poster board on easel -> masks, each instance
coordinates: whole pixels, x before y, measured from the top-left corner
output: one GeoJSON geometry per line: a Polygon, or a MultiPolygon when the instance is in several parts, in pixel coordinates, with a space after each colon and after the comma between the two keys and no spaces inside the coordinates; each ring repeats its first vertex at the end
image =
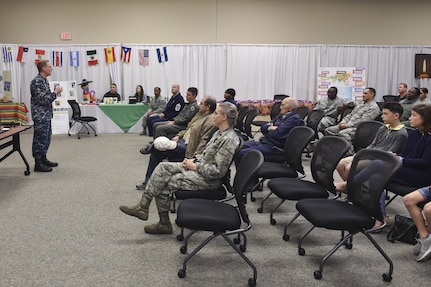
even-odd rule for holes
{"type": "Polygon", "coordinates": [[[51,127],[52,125],[52,134],[66,134],[69,129],[69,123],[70,119],[69,114],[70,106],[67,100],[77,100],[77,91],[76,93],[77,81],[51,81],[50,86],[52,92],[56,86],[59,85],[64,88],[63,89],[62,93],[58,95],[56,100],[52,103],[53,107],[53,117],[51,127]]]}
{"type": "Polygon", "coordinates": [[[365,77],[366,79],[366,72],[364,67],[320,67],[318,70],[317,97],[318,100],[322,98],[327,96],[327,91],[331,86],[337,87],[338,91],[338,97],[339,97],[347,101],[355,101],[362,100],[362,93],[366,86],[365,77]]]}

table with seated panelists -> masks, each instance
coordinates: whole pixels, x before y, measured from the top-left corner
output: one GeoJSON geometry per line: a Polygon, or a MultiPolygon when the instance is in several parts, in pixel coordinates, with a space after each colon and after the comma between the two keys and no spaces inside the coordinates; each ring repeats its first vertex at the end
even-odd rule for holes
{"type": "MultiPolygon", "coordinates": [[[[80,104],[81,116],[92,116],[97,118],[97,121],[90,123],[95,129],[98,134],[109,133],[128,133],[126,132],[138,133],[142,131],[142,118],[149,108],[148,104],[125,104],[119,103],[117,104],[100,104],[96,105],[88,104],[80,104]]],[[[77,133],[80,128],[80,125],[76,125],[72,128],[71,133],[77,133]]]]}

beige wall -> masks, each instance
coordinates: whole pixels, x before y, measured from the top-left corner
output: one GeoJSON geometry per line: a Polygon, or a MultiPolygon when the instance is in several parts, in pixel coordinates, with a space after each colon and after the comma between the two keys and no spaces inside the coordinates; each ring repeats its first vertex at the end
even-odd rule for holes
{"type": "Polygon", "coordinates": [[[27,44],[51,44],[128,43],[168,44],[199,43],[312,44],[409,45],[431,45],[430,28],[431,0],[413,0],[409,1],[385,0],[219,0],[121,0],[113,1],[77,0],[73,1],[63,0],[12,0],[2,6],[0,21],[0,43],[27,44]],[[60,32],[71,32],[73,39],[69,41],[60,41],[60,32]]]}

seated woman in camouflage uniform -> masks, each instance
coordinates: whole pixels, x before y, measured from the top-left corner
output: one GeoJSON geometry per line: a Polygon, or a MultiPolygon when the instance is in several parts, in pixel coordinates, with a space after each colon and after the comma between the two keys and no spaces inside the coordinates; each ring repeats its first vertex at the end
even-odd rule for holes
{"type": "Polygon", "coordinates": [[[238,137],[233,129],[237,116],[237,110],[235,106],[227,101],[218,105],[214,114],[214,125],[220,129],[212,136],[201,155],[196,155],[194,159],[185,159],[181,162],[163,162],[158,165],[151,176],[147,184],[140,202],[134,206],[119,206],[120,210],[129,215],[137,217],[142,220],[148,220],[149,207],[153,198],[155,198],[160,220],[157,224],[148,225],[144,227],[145,232],[152,234],[170,234],[173,232],[171,223],[168,215],[170,202],[169,198],[172,193],[180,189],[192,190],[213,189],[217,188],[221,183],[223,177],[226,173],[232,161],[233,156],[240,142],[238,137]]]}

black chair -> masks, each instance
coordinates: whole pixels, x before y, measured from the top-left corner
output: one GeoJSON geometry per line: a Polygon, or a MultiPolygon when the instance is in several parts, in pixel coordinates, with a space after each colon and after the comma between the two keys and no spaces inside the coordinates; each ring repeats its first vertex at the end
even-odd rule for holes
{"type": "MultiPolygon", "coordinates": [[[[314,145],[314,142],[318,140],[319,139],[318,132],[317,128],[321,120],[324,116],[325,115],[325,111],[320,109],[316,109],[310,111],[306,119],[306,125],[312,129],[313,129],[314,133],[314,137],[310,144],[310,145],[314,145]]],[[[311,158],[310,152],[311,154],[312,150],[311,151],[309,146],[305,150],[307,154],[306,157],[311,158]]]]}
{"type": "MultiPolygon", "coordinates": [[[[227,196],[227,192],[233,194],[233,190],[231,185],[230,168],[224,177],[223,177],[221,186],[214,190],[179,190],[172,194],[171,201],[172,201],[170,210],[171,214],[176,212],[176,200],[183,200],[191,198],[196,198],[212,200],[224,200],[227,196]]],[[[238,137],[240,142],[236,150],[236,154],[242,148],[244,144],[244,140],[240,137],[238,137]]],[[[235,157],[235,156],[232,158],[231,165],[235,157]]],[[[178,237],[179,240],[182,240],[181,237],[178,237]]]]}
{"type": "Polygon", "coordinates": [[[350,105],[345,105],[340,112],[339,117],[339,121],[337,122],[340,122],[349,114],[353,111],[354,107],[350,105]]]}
{"type": "MultiPolygon", "coordinates": [[[[274,120],[276,116],[280,114],[281,101],[277,101],[272,104],[270,114],[270,119],[273,120],[274,120]]],[[[260,132],[261,132],[261,126],[268,123],[268,121],[258,120],[259,121],[254,121],[253,120],[252,125],[260,127],[259,128],[259,130],[255,132],[254,136],[260,132]]]]}
{"type": "Polygon", "coordinates": [[[352,141],[353,148],[355,152],[357,152],[361,149],[365,148],[371,144],[375,137],[377,132],[380,127],[384,126],[384,123],[376,121],[366,121],[359,123],[359,124],[356,129],[354,137],[352,141]]]}
{"type": "MultiPolygon", "coordinates": [[[[178,208],[176,223],[179,227],[199,231],[208,231],[213,233],[197,247],[184,259],[183,266],[178,272],[178,276],[183,279],[186,275],[187,262],[199,251],[213,239],[217,237],[222,236],[253,270],[253,277],[248,280],[248,286],[255,286],[257,278],[257,270],[253,263],[244,255],[247,242],[245,232],[251,229],[251,223],[245,207],[246,195],[246,188],[249,182],[263,163],[263,156],[261,152],[254,150],[245,155],[240,164],[235,176],[233,186],[237,207],[223,202],[213,201],[202,199],[188,199],[181,202],[178,208]],[[244,239],[243,243],[238,247],[228,236],[230,235],[241,235],[244,239]]],[[[180,250],[183,254],[187,252],[187,245],[183,245],[180,250]]],[[[226,257],[226,254],[221,255],[226,257]]]]}
{"type": "Polygon", "coordinates": [[[289,95],[281,94],[276,94],[273,96],[273,100],[280,100],[280,101],[287,97],[289,97],[289,95]]]}
{"type": "Polygon", "coordinates": [[[308,114],[309,114],[310,110],[307,106],[298,106],[296,110],[301,119],[305,119],[308,114]]]}
{"type": "Polygon", "coordinates": [[[258,114],[258,110],[256,109],[249,109],[249,111],[248,111],[244,121],[243,132],[241,135],[244,141],[245,141],[249,140],[253,138],[252,129],[252,127],[251,126],[254,119],[257,115],[258,114]]]}
{"type": "MultiPolygon", "coordinates": [[[[302,153],[305,148],[314,135],[313,129],[305,126],[299,126],[293,128],[288,135],[285,141],[283,162],[277,162],[271,161],[266,158],[264,163],[257,173],[256,178],[260,179],[257,185],[262,187],[265,180],[281,177],[285,177],[294,178],[298,177],[298,174],[305,176],[304,169],[302,163],[302,153]]],[[[262,201],[260,206],[257,211],[261,214],[263,211],[263,206],[265,201],[271,196],[272,192],[270,192],[262,201]]],[[[251,201],[255,201],[253,195],[253,191],[257,186],[251,189],[250,193],[251,201]]]]}
{"type": "Polygon", "coordinates": [[[238,133],[244,133],[244,120],[249,110],[249,106],[242,106],[239,110],[237,119],[236,123],[235,128],[238,133]]]}
{"type": "MultiPolygon", "coordinates": [[[[373,238],[370,233],[382,229],[386,226],[380,206],[380,199],[383,188],[386,184],[400,167],[401,163],[398,158],[387,152],[374,149],[362,149],[355,155],[347,181],[348,200],[344,201],[324,199],[304,199],[297,202],[296,208],[313,226],[303,234],[298,244],[298,252],[301,256],[305,255],[305,251],[302,247],[302,243],[304,239],[315,227],[319,227],[334,230],[346,231],[349,232],[321,259],[319,270],[314,271],[314,279],[322,279],[323,266],[327,259],[339,249],[343,244],[350,250],[352,247],[351,240],[354,235],[360,232],[367,237],[389,264],[389,272],[383,274],[383,280],[388,282],[392,280],[393,264],[391,260],[379,245],[373,238]],[[374,227],[376,219],[384,224],[378,227],[374,227]]],[[[367,257],[367,262],[371,259],[367,257]]]]}
{"type": "Polygon", "coordinates": [[[68,136],[71,136],[70,132],[72,128],[76,123],[80,123],[82,126],[78,133],[77,132],[78,139],[80,139],[80,135],[84,129],[87,131],[87,134],[90,134],[90,128],[94,133],[96,137],[97,135],[95,129],[90,125],[90,121],[91,122],[97,121],[97,118],[90,116],[81,116],[81,111],[78,103],[74,100],[68,100],[68,102],[72,109],[71,124],[68,132],[68,136]]]}
{"type": "Polygon", "coordinates": [[[398,102],[399,100],[397,96],[393,95],[384,95],[383,98],[384,102],[398,102]]]}
{"type": "MultiPolygon", "coordinates": [[[[176,213],[176,200],[184,200],[192,198],[211,200],[218,201],[222,202],[230,200],[234,198],[234,193],[233,188],[231,184],[231,171],[229,168],[222,180],[221,186],[214,190],[179,190],[172,194],[171,199],[171,213],[176,213]],[[228,197],[228,192],[230,194],[228,197]]],[[[239,153],[244,144],[243,138],[239,137],[240,142],[237,148],[235,153],[239,153]]],[[[184,228],[181,228],[180,234],[176,236],[177,240],[180,241],[184,240],[184,228]]],[[[193,230],[186,236],[187,240],[197,231],[193,230]]],[[[231,165],[235,157],[235,155],[232,159],[231,165]]]]}
{"type": "MultiPolygon", "coordinates": [[[[281,199],[280,203],[270,212],[270,224],[275,225],[276,221],[273,217],[275,212],[286,200],[297,201],[307,198],[328,198],[328,192],[334,195],[334,199],[338,197],[334,184],[333,174],[337,165],[340,160],[350,147],[350,143],[341,137],[329,136],[325,136],[316,143],[312,159],[310,165],[312,177],[314,181],[303,180],[298,178],[278,178],[272,179],[268,182],[268,186],[272,193],[273,193],[281,199]]],[[[288,242],[289,236],[286,229],[301,215],[298,212],[284,227],[283,239],[288,242]]]]}

